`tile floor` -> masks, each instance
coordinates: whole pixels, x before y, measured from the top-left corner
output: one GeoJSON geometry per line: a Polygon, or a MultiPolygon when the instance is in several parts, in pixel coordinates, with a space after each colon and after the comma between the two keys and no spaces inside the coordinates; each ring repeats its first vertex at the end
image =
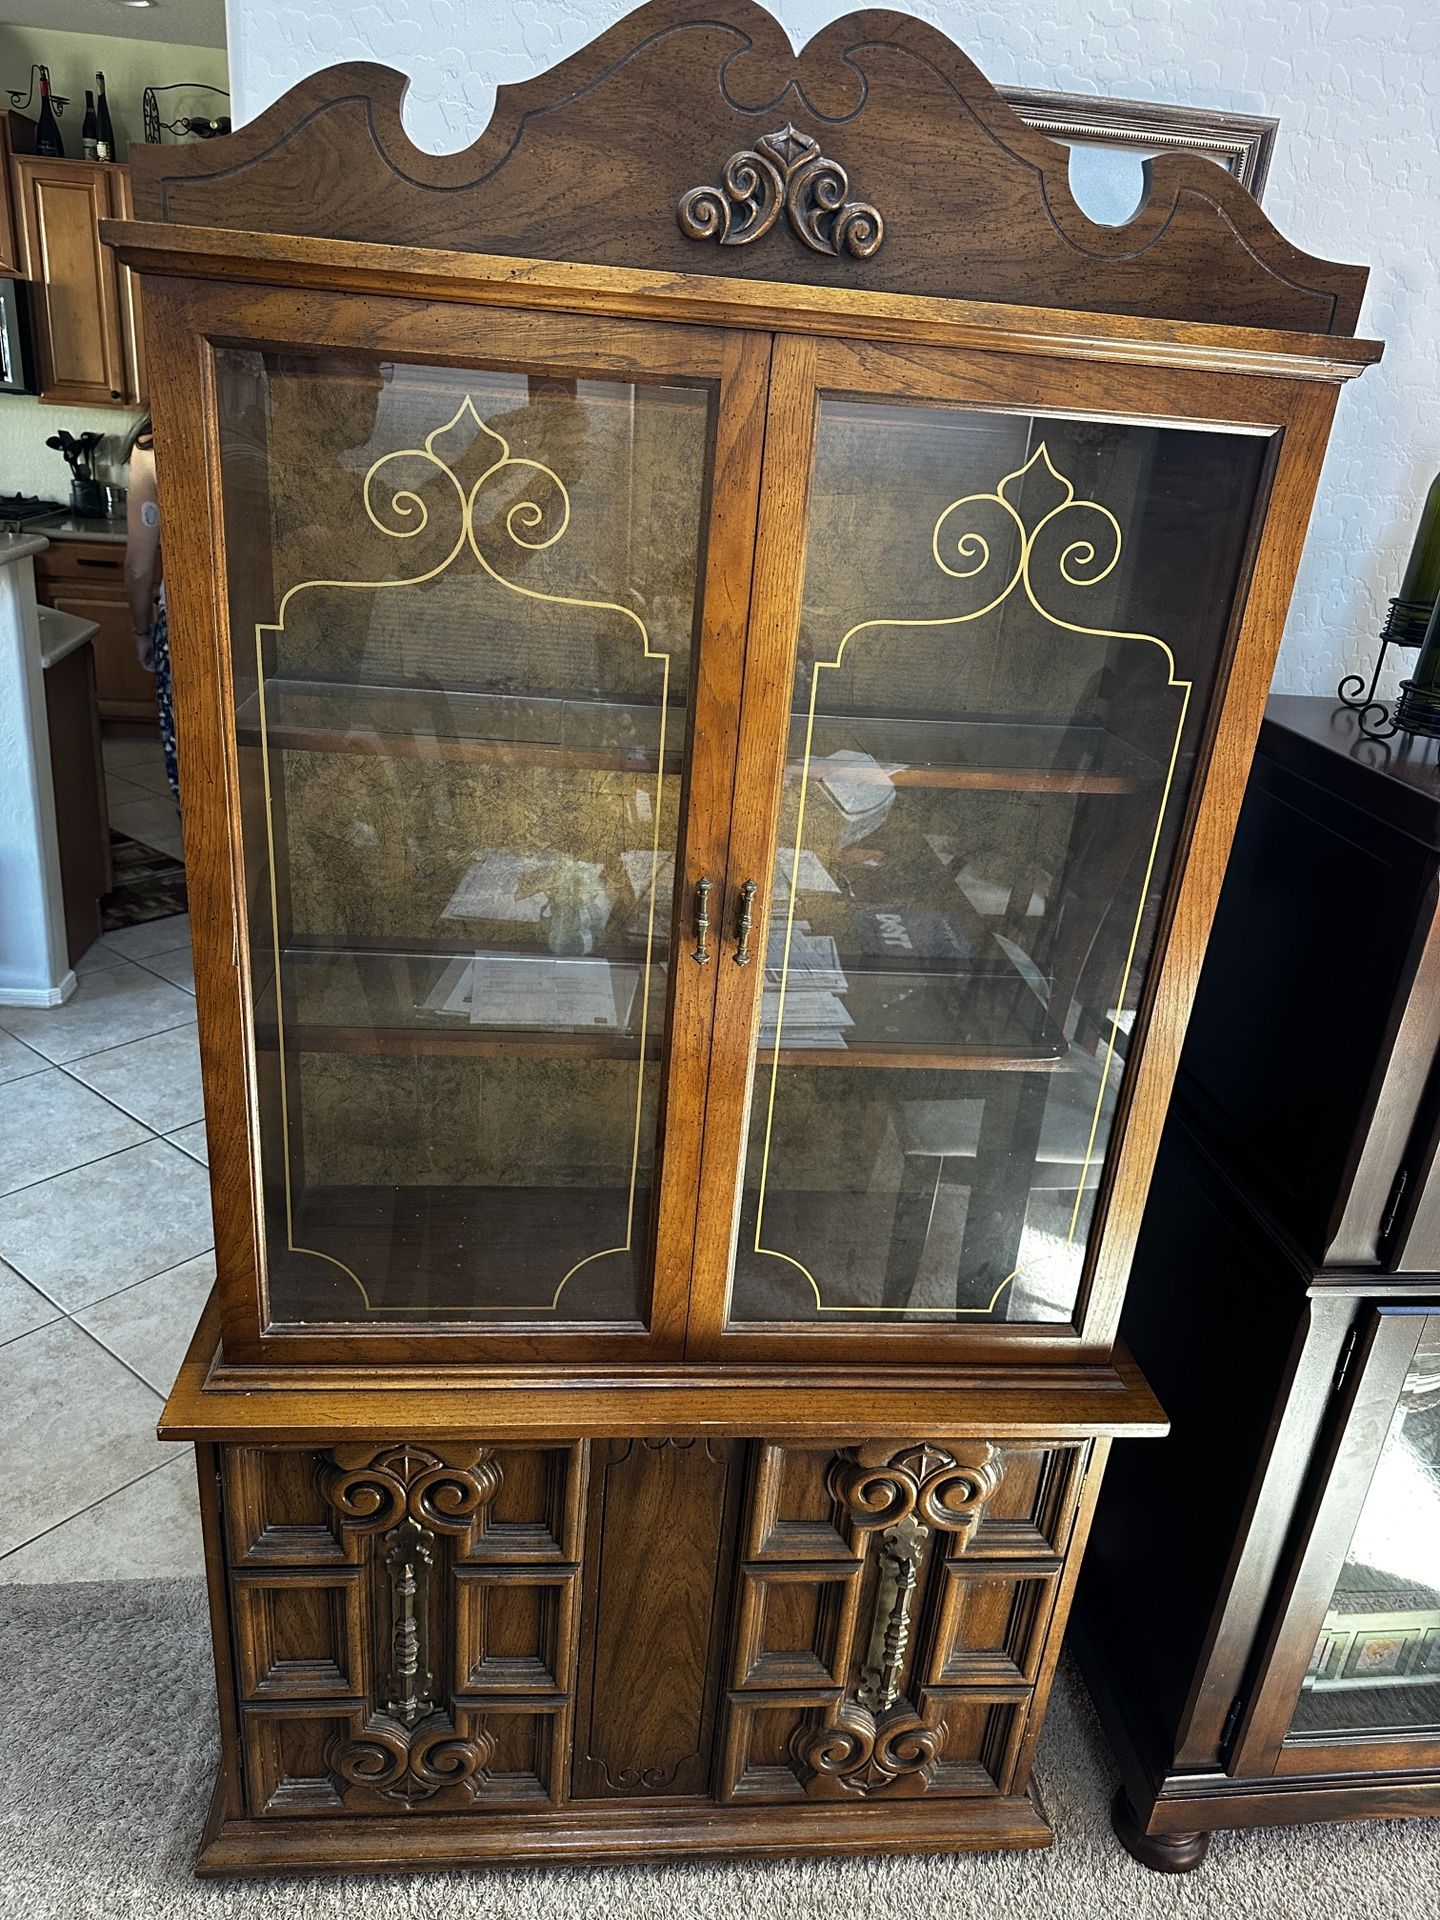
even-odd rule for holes
{"type": "MultiPolygon", "coordinates": [[[[187,915],[105,934],[80,961],[78,993],[55,1010],[0,1007],[0,1457],[10,1497],[0,1515],[0,1584],[198,1573],[202,1567],[191,1449],[155,1440],[155,1422],[215,1274],[187,915]]],[[[156,741],[124,737],[104,743],[111,823],[116,829],[179,856],[181,832],[156,741]]]]}

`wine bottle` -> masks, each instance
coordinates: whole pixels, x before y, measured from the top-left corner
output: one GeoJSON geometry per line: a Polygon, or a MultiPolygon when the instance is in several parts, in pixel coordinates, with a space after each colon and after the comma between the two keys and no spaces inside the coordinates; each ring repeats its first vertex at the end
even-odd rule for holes
{"type": "Polygon", "coordinates": [[[40,101],[35,138],[37,155],[49,158],[64,157],[64,148],[57,118],[51,103],[48,69],[41,65],[39,72],[40,101]]]}
{"type": "Polygon", "coordinates": [[[1429,490],[1392,616],[1390,638],[1402,645],[1421,645],[1432,612],[1440,597],[1440,474],[1436,474],[1429,490]]]}
{"type": "Polygon", "coordinates": [[[97,106],[97,145],[96,158],[103,161],[113,161],[116,157],[114,135],[105,90],[104,73],[96,72],[97,106]]]}
{"type": "Polygon", "coordinates": [[[93,92],[86,89],[85,100],[86,104],[81,137],[83,158],[94,161],[98,156],[98,125],[93,92]]]}
{"type": "Polygon", "coordinates": [[[1403,732],[1433,737],[1440,736],[1440,601],[1431,613],[1412,675],[1401,683],[1401,691],[1394,710],[1394,722],[1403,732]]]}

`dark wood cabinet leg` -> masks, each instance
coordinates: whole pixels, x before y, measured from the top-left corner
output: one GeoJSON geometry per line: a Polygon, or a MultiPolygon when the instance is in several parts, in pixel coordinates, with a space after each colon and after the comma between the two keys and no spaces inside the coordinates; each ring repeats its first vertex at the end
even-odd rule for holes
{"type": "Polygon", "coordinates": [[[1151,1835],[1144,1832],[1123,1788],[1116,1791],[1111,1808],[1112,1826],[1117,1836],[1130,1854],[1145,1867],[1158,1872],[1177,1874],[1191,1872],[1200,1866],[1208,1851],[1211,1835],[1200,1831],[1151,1835]]]}

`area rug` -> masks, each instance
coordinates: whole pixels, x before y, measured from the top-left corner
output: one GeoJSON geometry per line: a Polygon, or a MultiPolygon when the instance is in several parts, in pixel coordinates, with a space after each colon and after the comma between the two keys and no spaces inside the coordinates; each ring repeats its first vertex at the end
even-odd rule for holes
{"type": "Polygon", "coordinates": [[[1050,1852],[751,1863],[654,1863],[625,1868],[561,1869],[199,1883],[189,1871],[211,1791],[215,1741],[207,1620],[200,1582],[140,1582],[0,1588],[0,1720],[7,1780],[0,1801],[0,1914],[33,1920],[368,1920],[827,1920],[1324,1920],[1408,1920],[1435,1914],[1440,1875],[1440,1821],[1377,1822],[1217,1836],[1203,1868],[1185,1879],[1153,1875],[1133,1862],[1111,1835],[1107,1814],[1115,1773],[1077,1676],[1063,1668],[1039,1755],[1041,1786],[1059,1838],[1050,1852]]]}
{"type": "Polygon", "coordinates": [[[111,849],[114,886],[101,902],[103,931],[109,931],[186,912],[187,902],[184,865],[171,855],[111,829],[111,849]]]}

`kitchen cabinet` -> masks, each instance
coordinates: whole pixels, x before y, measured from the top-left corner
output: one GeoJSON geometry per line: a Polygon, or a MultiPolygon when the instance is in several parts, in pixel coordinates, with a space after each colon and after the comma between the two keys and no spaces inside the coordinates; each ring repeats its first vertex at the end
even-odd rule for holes
{"type": "Polygon", "coordinates": [[[107,804],[91,645],[87,637],[76,643],[73,632],[55,635],[53,629],[61,624],[48,614],[41,619],[42,662],[67,955],[72,967],[90,948],[103,931],[101,902],[113,883],[107,804]]]}
{"type": "Polygon", "coordinates": [[[33,152],[35,124],[24,116],[12,111],[0,111],[0,278],[24,278],[26,270],[16,209],[12,160],[14,155],[33,152]]]}
{"type": "Polygon", "coordinates": [[[200,1870],[1040,1845],[1051,1837],[1030,1767],[1110,1443],[1157,1433],[1164,1418],[1115,1336],[1126,1270],[1338,387],[1379,352],[1352,337],[1363,274],[1296,254],[1222,171],[1194,158],[1157,161],[1143,235],[1069,226],[1062,152],[1024,126],[944,37],[899,15],[837,22],[802,57],[758,8],[700,23],[684,0],[654,0],[557,73],[507,92],[481,152],[427,161],[404,139],[396,79],[319,74],[229,140],[135,155],[135,218],[106,232],[143,283],[155,407],[217,1252],[217,1289],[163,1418],[167,1436],[198,1441],[225,1754],[200,1870]]]}
{"type": "Polygon", "coordinates": [[[1440,762],[1435,741],[1375,745],[1333,699],[1287,696],[1271,701],[1240,822],[1136,1253],[1121,1329],[1173,1416],[1170,1437],[1119,1459],[1100,1503],[1080,1588],[1075,1636],[1083,1670],[1126,1778],[1114,1825],[1135,1856],[1161,1871],[1193,1869],[1216,1830],[1283,1823],[1440,1813],[1440,1263],[1435,1259],[1437,994],[1435,913],[1440,874],[1440,762]],[[1226,1378],[1226,1417],[1216,1419],[1213,1382],[1226,1378]],[[1183,1525],[1154,1526],[1163,1506],[1187,1516],[1183,1525]]]}
{"type": "Polygon", "coordinates": [[[23,155],[13,160],[11,168],[24,276],[31,284],[31,315],[41,399],[53,403],[134,408],[146,404],[138,312],[130,279],[100,238],[100,221],[124,213],[129,207],[127,170],[111,164],[23,155]]]}
{"type": "Polygon", "coordinates": [[[36,589],[39,602],[95,622],[99,630],[93,641],[95,689],[102,718],[156,725],[154,678],[137,659],[125,586],[123,541],[53,539],[35,563],[36,589]]]}

